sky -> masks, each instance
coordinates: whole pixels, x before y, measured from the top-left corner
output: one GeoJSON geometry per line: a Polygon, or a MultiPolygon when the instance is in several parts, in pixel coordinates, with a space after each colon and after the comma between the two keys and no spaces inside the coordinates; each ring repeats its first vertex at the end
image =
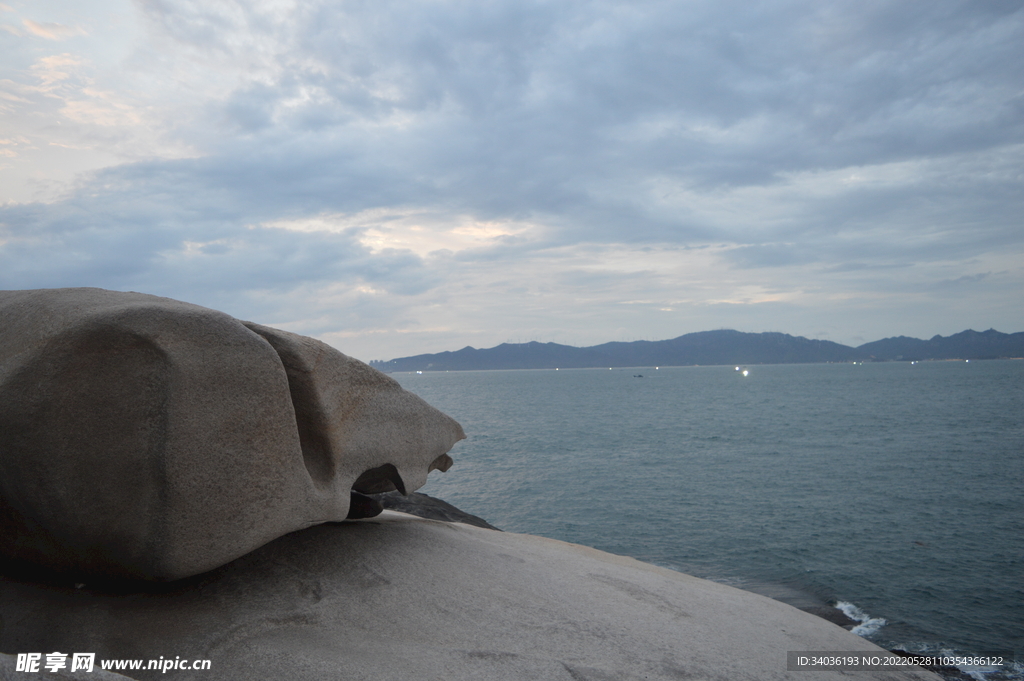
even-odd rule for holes
{"type": "Polygon", "coordinates": [[[774,331],[856,345],[886,337],[947,335],[967,329],[1024,332],[1024,4],[1008,0],[749,0],[599,1],[569,0],[0,0],[0,290],[87,286],[168,296],[317,338],[363,361],[511,342],[541,341],[583,346],[611,341],[658,340],[704,330],[774,331]]]}

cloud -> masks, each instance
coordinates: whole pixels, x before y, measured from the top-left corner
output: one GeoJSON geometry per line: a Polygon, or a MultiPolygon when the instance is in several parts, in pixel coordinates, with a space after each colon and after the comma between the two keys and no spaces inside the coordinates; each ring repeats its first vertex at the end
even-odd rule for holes
{"type": "Polygon", "coordinates": [[[61,24],[45,22],[41,23],[36,22],[29,19],[24,19],[23,24],[30,34],[50,40],[57,41],[80,35],[85,35],[86,31],[82,28],[78,26],[69,26],[61,24]]]}
{"type": "Polygon", "coordinates": [[[97,46],[105,28],[91,23],[74,50],[39,53],[41,42],[10,39],[18,65],[0,78],[12,131],[5,177],[57,177],[57,154],[79,154],[94,164],[42,204],[24,201],[0,207],[0,286],[102,285],[171,294],[375,348],[422,342],[485,345],[520,328],[593,343],[633,328],[669,335],[779,314],[795,333],[831,318],[833,339],[900,316],[879,313],[897,291],[915,291],[920,327],[944,317],[934,283],[1005,271],[981,282],[1001,318],[1012,319],[1011,281],[1022,282],[1021,267],[1002,261],[1022,253],[1020,169],[1024,154],[1024,102],[1018,74],[1024,42],[1024,11],[1008,3],[931,3],[690,2],[501,1],[484,3],[143,0],[115,59],[97,46]]]}

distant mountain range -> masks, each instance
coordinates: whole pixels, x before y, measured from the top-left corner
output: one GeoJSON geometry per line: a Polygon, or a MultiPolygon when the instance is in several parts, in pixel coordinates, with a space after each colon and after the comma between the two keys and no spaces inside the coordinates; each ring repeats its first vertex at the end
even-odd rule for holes
{"type": "Polygon", "coordinates": [[[693,333],[663,341],[613,342],[583,348],[551,343],[534,342],[515,344],[505,343],[492,348],[478,349],[468,346],[460,350],[371,362],[372,366],[385,372],[505,369],[531,369],[800,363],[1017,358],[1024,357],[1024,332],[1008,334],[991,329],[983,332],[969,330],[947,337],[937,335],[927,341],[901,336],[879,340],[856,347],[780,333],[745,333],[732,330],[722,330],[693,333]]]}

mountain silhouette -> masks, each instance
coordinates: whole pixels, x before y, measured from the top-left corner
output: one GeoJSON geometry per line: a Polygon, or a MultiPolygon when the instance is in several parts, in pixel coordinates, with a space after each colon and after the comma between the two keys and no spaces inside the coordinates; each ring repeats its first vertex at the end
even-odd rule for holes
{"type": "Polygon", "coordinates": [[[937,335],[928,340],[900,336],[879,340],[856,347],[780,333],[747,333],[731,330],[720,330],[692,333],[663,341],[611,342],[589,347],[577,347],[552,343],[504,343],[493,348],[479,349],[468,346],[460,350],[398,358],[387,361],[372,361],[371,365],[383,371],[427,371],[505,369],[532,369],[753,364],[817,363],[832,362],[969,359],[1024,357],[1024,332],[1008,334],[989,329],[983,332],[969,330],[947,337],[937,335]]]}

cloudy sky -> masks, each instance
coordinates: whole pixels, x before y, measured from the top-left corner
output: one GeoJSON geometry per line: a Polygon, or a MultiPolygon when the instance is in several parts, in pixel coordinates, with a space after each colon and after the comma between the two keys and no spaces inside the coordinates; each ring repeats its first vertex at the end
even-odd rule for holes
{"type": "Polygon", "coordinates": [[[612,340],[661,339],[701,330],[779,331],[854,345],[892,335],[947,335],[967,328],[1024,331],[1024,4],[1008,0],[770,0],[594,0],[0,0],[0,289],[89,286],[154,293],[217,308],[236,316],[315,336],[364,361],[529,339],[586,346],[612,340]]]}

